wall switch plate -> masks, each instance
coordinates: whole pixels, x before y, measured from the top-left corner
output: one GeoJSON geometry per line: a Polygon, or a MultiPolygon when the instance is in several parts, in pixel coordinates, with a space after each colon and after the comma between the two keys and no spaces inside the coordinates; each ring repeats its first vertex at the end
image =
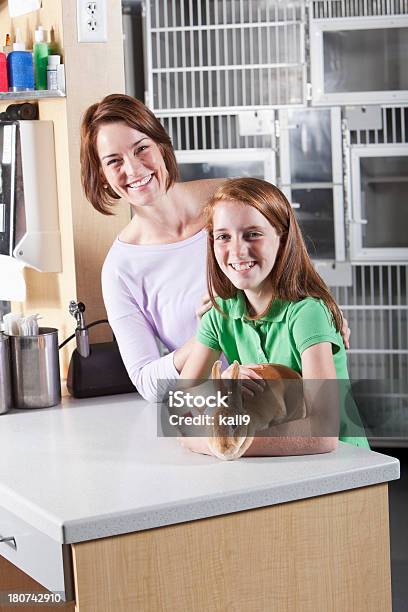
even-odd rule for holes
{"type": "Polygon", "coordinates": [[[88,0],[77,0],[77,20],[78,42],[87,43],[102,43],[107,42],[107,11],[106,0],[96,0],[92,1],[88,0]]]}

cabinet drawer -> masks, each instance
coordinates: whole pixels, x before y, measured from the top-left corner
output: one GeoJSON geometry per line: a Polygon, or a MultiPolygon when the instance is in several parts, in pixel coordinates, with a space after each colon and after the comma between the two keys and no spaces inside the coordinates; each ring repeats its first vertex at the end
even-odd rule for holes
{"type": "Polygon", "coordinates": [[[5,542],[0,542],[0,554],[28,575],[51,591],[58,591],[64,593],[63,597],[70,598],[71,593],[66,593],[66,585],[70,571],[69,549],[20,519],[0,506],[0,538],[12,537],[15,541],[5,542]],[[64,573],[67,572],[67,581],[64,573]]]}

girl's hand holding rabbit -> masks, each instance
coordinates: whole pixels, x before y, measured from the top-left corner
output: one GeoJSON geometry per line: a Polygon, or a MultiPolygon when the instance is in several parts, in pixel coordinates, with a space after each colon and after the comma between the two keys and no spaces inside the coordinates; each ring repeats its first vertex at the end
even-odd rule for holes
{"type": "MultiPolygon", "coordinates": [[[[257,372],[252,369],[257,364],[248,364],[244,365],[239,365],[239,373],[238,378],[242,384],[242,393],[252,397],[259,393],[263,392],[265,388],[265,380],[257,372]]],[[[231,379],[233,369],[237,366],[233,363],[224,370],[221,375],[221,379],[231,379]]]]}

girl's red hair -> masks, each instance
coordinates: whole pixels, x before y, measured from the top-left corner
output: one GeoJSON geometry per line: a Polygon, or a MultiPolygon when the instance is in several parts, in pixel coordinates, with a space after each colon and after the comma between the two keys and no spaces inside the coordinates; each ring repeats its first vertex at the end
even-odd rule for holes
{"type": "Polygon", "coordinates": [[[342,315],[327,286],[316,271],[308,254],[298,222],[286,197],[277,187],[263,180],[248,177],[226,180],[215,192],[207,204],[205,210],[205,217],[208,234],[207,265],[207,281],[210,298],[215,308],[221,311],[215,300],[215,294],[224,300],[237,296],[237,289],[221,270],[215,258],[213,246],[212,222],[214,208],[219,202],[234,201],[254,207],[266,218],[275,229],[280,238],[280,245],[274,266],[271,272],[273,295],[272,300],[298,301],[307,297],[313,297],[322,300],[331,312],[336,330],[340,331],[342,327],[342,315]]]}

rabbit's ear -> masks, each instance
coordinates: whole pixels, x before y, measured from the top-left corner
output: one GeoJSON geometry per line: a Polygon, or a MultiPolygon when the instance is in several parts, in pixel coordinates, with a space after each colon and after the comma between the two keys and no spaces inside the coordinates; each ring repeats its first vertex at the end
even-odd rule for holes
{"type": "Polygon", "coordinates": [[[219,360],[215,362],[212,368],[211,377],[213,379],[221,379],[221,365],[222,365],[220,360],[219,360]]]}
{"type": "Polygon", "coordinates": [[[239,377],[240,365],[238,361],[235,360],[231,367],[231,375],[230,377],[232,382],[230,385],[230,408],[236,410],[234,411],[240,412],[242,407],[241,384],[240,386],[239,377]]]}
{"type": "Polygon", "coordinates": [[[239,377],[239,363],[236,359],[233,363],[231,373],[231,379],[233,380],[237,380],[239,377]]]}
{"type": "Polygon", "coordinates": [[[214,387],[216,391],[220,391],[222,394],[224,391],[224,387],[222,381],[221,374],[221,370],[222,364],[220,360],[217,360],[212,367],[211,378],[214,382],[214,387]]]}

